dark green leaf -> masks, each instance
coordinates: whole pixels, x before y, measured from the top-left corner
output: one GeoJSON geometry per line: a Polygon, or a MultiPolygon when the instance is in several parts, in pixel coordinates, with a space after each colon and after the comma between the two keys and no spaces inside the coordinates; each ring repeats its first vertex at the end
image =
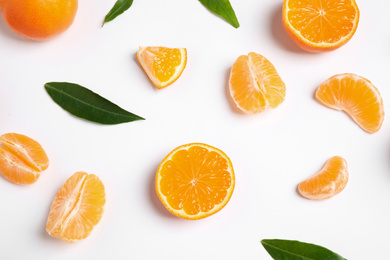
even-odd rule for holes
{"type": "Polygon", "coordinates": [[[222,17],[223,18],[234,27],[237,28],[240,26],[234,11],[229,1],[230,0],[199,0],[204,6],[212,12],[222,17]]]}
{"type": "Polygon", "coordinates": [[[78,117],[101,124],[116,124],[138,120],[144,120],[144,119],[121,108],[115,104],[95,93],[84,87],[73,83],[61,82],[51,82],[45,84],[45,89],[51,97],[57,104],[70,113],[78,117]]]}
{"type": "Polygon", "coordinates": [[[130,8],[133,2],[133,0],[117,0],[117,1],[113,7],[106,16],[102,26],[103,27],[105,23],[109,22],[113,20],[118,16],[130,8]]]}
{"type": "Polygon", "coordinates": [[[271,256],[276,260],[346,260],[346,259],[335,253],[323,247],[316,245],[293,240],[267,239],[260,241],[264,247],[271,256]]]}

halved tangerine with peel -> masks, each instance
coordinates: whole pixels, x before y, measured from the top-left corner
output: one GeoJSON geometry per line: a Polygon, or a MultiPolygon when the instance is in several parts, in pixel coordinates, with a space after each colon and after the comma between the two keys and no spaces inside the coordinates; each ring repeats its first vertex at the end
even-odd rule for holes
{"type": "Polygon", "coordinates": [[[303,49],[310,52],[322,52],[334,50],[342,46],[348,42],[354,34],[357,28],[359,20],[359,8],[354,0],[284,0],[282,20],[283,25],[287,33],[296,44],[303,49]]]}
{"type": "Polygon", "coordinates": [[[165,88],[167,86],[171,84],[179,78],[186,66],[187,58],[187,52],[185,48],[178,48],[156,47],[140,47],[136,54],[136,56],[142,68],[157,89],[165,88]]]}
{"type": "Polygon", "coordinates": [[[235,179],[232,163],[226,154],[220,150],[207,144],[195,143],[191,143],[178,147],[168,154],[161,163],[157,171],[155,184],[157,194],[163,204],[172,214],[185,219],[194,220],[204,218],[216,213],[226,205],[231,197],[234,189],[235,179]]]}
{"type": "Polygon", "coordinates": [[[40,176],[40,173],[48,168],[49,162],[47,155],[41,145],[36,141],[24,135],[15,133],[8,133],[0,136],[1,147],[0,145],[0,171],[3,176],[10,181],[17,184],[31,184],[37,181],[40,176]]]}
{"type": "Polygon", "coordinates": [[[105,190],[102,181],[95,175],[82,172],[77,172],[70,177],[60,189],[53,201],[50,211],[46,226],[46,230],[51,236],[60,238],[62,240],[71,243],[81,240],[89,236],[94,227],[100,220],[103,214],[103,209],[105,202],[105,190]]]}
{"type": "Polygon", "coordinates": [[[383,101],[378,89],[368,80],[355,74],[346,73],[333,76],[324,82],[316,91],[316,97],[319,102],[330,108],[344,111],[364,130],[370,133],[376,133],[381,127],[385,116],[383,101]]]}
{"type": "Polygon", "coordinates": [[[345,159],[339,156],[334,156],[326,162],[325,166],[315,175],[307,179],[299,184],[298,189],[299,192],[303,197],[314,200],[321,200],[330,198],[338,194],[343,191],[347,184],[349,175],[347,163],[345,159]]]}

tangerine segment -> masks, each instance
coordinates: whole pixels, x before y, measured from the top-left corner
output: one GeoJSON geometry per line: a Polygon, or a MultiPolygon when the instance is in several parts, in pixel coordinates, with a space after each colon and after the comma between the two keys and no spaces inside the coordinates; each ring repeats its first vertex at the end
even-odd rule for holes
{"type": "Polygon", "coordinates": [[[92,174],[88,174],[84,172],[77,172],[68,179],[60,189],[53,201],[50,211],[46,226],[46,230],[51,236],[60,238],[64,241],[71,243],[81,240],[89,236],[94,227],[100,220],[103,214],[103,209],[105,202],[105,194],[104,185],[98,177],[92,174]]]}
{"type": "Polygon", "coordinates": [[[0,172],[10,181],[19,184],[31,184],[37,181],[41,172],[47,169],[49,165],[49,160],[44,150],[40,144],[34,140],[24,135],[13,133],[8,133],[0,136],[0,141],[3,146],[0,146],[0,172]]]}
{"type": "Polygon", "coordinates": [[[40,144],[34,140],[24,135],[13,133],[8,133],[0,136],[0,141],[3,146],[10,151],[11,151],[33,168],[38,171],[43,171],[47,169],[49,165],[49,160],[44,150],[40,144]]]}
{"type": "Polygon", "coordinates": [[[187,52],[185,48],[177,48],[155,47],[140,47],[136,54],[138,60],[142,68],[145,72],[156,88],[160,89],[165,87],[171,84],[179,78],[186,66],[187,58],[187,52]]]}
{"type": "Polygon", "coordinates": [[[364,130],[370,133],[375,133],[381,128],[384,118],[384,107],[382,98],[376,87],[368,80],[358,75],[346,73],[333,76],[324,82],[316,91],[316,98],[324,105],[337,110],[343,110],[364,130]]]}
{"type": "Polygon", "coordinates": [[[162,161],[157,171],[156,178],[156,192],[161,201],[168,210],[173,214],[179,217],[192,220],[204,218],[213,214],[220,210],[227,204],[233,193],[235,182],[235,178],[232,164],[227,155],[220,150],[207,144],[195,143],[191,143],[176,148],[162,161]]]}
{"type": "Polygon", "coordinates": [[[238,58],[233,65],[230,74],[229,87],[232,98],[238,108],[247,113],[259,113],[269,108],[275,108],[283,102],[285,98],[286,89],[284,83],[278,74],[272,63],[267,60],[264,56],[251,52],[247,55],[243,55],[238,58]]]}
{"type": "Polygon", "coordinates": [[[37,181],[40,175],[40,173],[28,165],[22,160],[14,154],[6,149],[0,145],[0,171],[5,178],[10,181],[17,184],[31,184],[37,181]]]}
{"type": "Polygon", "coordinates": [[[283,25],[290,38],[299,46],[306,51],[315,52],[331,51],[340,47],[349,41],[354,34],[357,28],[359,19],[359,10],[354,0],[285,0],[283,7],[283,25]]]}
{"type": "Polygon", "coordinates": [[[326,162],[325,166],[315,175],[307,179],[299,184],[298,188],[299,192],[303,197],[314,200],[321,200],[330,198],[338,194],[346,187],[348,180],[348,169],[347,163],[345,159],[339,156],[334,156],[326,162]]]}

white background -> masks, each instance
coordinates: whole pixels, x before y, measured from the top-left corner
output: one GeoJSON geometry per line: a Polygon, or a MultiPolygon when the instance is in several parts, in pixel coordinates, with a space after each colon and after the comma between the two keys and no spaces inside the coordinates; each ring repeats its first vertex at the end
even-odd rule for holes
{"type": "Polygon", "coordinates": [[[360,129],[346,114],[324,107],[314,100],[313,95],[317,87],[332,75],[349,72],[366,77],[378,88],[384,100],[386,114],[390,113],[389,71],[390,67],[390,35],[387,18],[390,2],[386,0],[358,0],[361,13],[358,29],[349,43],[335,51],[323,54],[313,54],[302,51],[290,40],[281,26],[282,0],[230,0],[241,25],[238,30],[211,13],[196,0],[136,0],[128,11],[101,28],[104,17],[114,4],[114,0],[80,1],[75,23],[67,32],[48,42],[32,42],[15,35],[0,18],[0,134],[14,132],[28,135],[42,144],[50,159],[50,166],[32,186],[17,186],[0,177],[0,259],[225,259],[271,259],[260,243],[261,239],[281,238],[298,240],[322,245],[349,259],[390,259],[389,245],[390,241],[390,120],[387,115],[382,128],[377,134],[369,134],[360,129]],[[208,218],[196,221],[183,220],[172,215],[163,207],[155,193],[154,178],[159,163],[174,147],[191,142],[203,142],[219,148],[231,158],[236,173],[236,186],[231,200],[223,210],[208,218]],[[105,184],[107,200],[104,216],[88,238],[73,245],[49,236],[44,229],[51,203],[60,186],[75,172],[81,170],[98,175],[105,184]],[[252,51],[264,55],[274,64],[287,88],[286,101],[276,109],[255,115],[245,115],[237,112],[230,103],[227,89],[230,68],[238,56],[252,51]],[[146,118],[146,120],[110,126],[99,125],[72,116],[53,102],[44,89],[44,84],[51,81],[64,81],[78,83],[100,94],[123,108],[146,118]],[[188,52],[188,64],[181,77],[172,85],[162,90],[156,90],[142,71],[135,58],[138,46],[186,47],[188,52]],[[350,180],[344,192],[326,201],[310,201],[299,196],[296,191],[297,184],[315,173],[334,155],[342,155],[349,164],[350,180]]]}

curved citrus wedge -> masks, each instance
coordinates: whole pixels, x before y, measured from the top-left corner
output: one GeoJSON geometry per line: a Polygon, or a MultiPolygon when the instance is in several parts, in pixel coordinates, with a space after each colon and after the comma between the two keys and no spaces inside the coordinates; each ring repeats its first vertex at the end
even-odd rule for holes
{"type": "Polygon", "coordinates": [[[338,194],[346,187],[348,180],[348,173],[347,164],[346,160],[339,156],[334,156],[326,162],[325,166],[314,176],[300,183],[298,187],[298,191],[303,197],[314,200],[321,200],[330,198],[338,194]]]}
{"type": "Polygon", "coordinates": [[[142,68],[145,72],[156,88],[160,89],[165,87],[171,84],[179,78],[186,66],[187,58],[187,52],[185,48],[177,48],[155,47],[140,47],[136,54],[136,56],[142,68]]]}
{"type": "Polygon", "coordinates": [[[235,183],[234,173],[232,163],[225,153],[218,149],[208,145],[199,143],[192,143],[178,147],[168,154],[161,163],[157,171],[156,178],[156,191],[158,196],[163,204],[172,214],[185,219],[195,220],[207,217],[221,210],[228,202],[232,195],[235,183]]]}
{"type": "Polygon", "coordinates": [[[274,66],[264,56],[251,52],[247,55],[243,55],[238,58],[233,65],[230,74],[229,87],[232,98],[238,108],[244,112],[252,114],[255,113],[259,113],[269,108],[275,108],[284,101],[286,90],[284,83],[278,74],[274,66]]]}
{"type": "Polygon", "coordinates": [[[312,52],[319,52],[330,51],[338,48],[347,43],[354,34],[357,28],[359,19],[359,10],[354,0],[284,0],[282,20],[284,28],[289,36],[298,46],[307,51],[312,52]]]}
{"type": "Polygon", "coordinates": [[[89,236],[93,228],[101,219],[105,202],[105,194],[104,185],[98,177],[92,174],[88,174],[84,172],[77,172],[68,179],[58,192],[52,204],[46,226],[46,230],[51,236],[59,238],[67,242],[72,243],[85,238],[89,236]]]}
{"type": "Polygon", "coordinates": [[[358,75],[346,73],[333,76],[324,82],[316,91],[316,98],[324,105],[337,110],[343,110],[364,130],[370,133],[375,133],[381,128],[384,118],[384,108],[383,101],[379,92],[375,86],[368,80],[358,75]]]}
{"type": "Polygon", "coordinates": [[[24,135],[13,133],[8,133],[0,136],[1,147],[0,145],[0,171],[6,179],[17,184],[31,184],[37,181],[41,172],[47,169],[49,165],[49,160],[44,150],[40,144],[34,140],[24,135]]]}

